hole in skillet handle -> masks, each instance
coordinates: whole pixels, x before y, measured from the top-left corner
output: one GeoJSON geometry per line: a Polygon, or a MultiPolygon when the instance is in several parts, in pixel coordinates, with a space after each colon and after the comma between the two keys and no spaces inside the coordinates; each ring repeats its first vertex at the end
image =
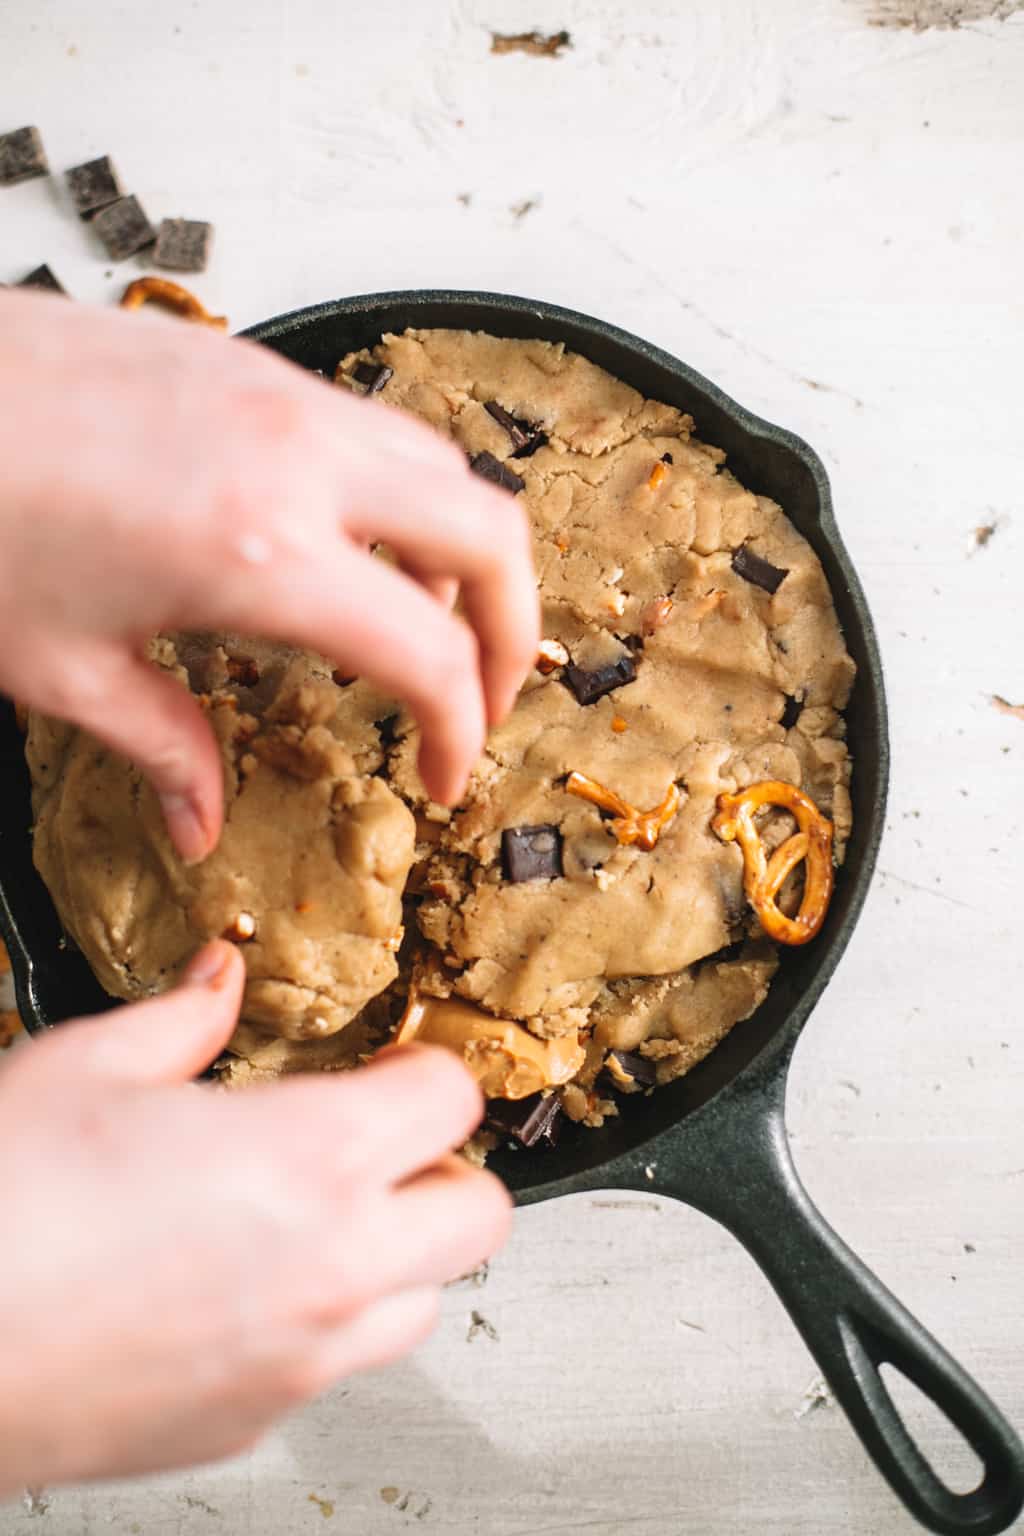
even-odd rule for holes
{"type": "Polygon", "coordinates": [[[981,1485],[984,1475],[984,1464],[962,1434],[945,1416],[928,1396],[914,1385],[895,1365],[883,1359],[878,1366],[882,1383],[906,1429],[919,1446],[932,1471],[939,1477],[939,1467],[945,1468],[942,1480],[953,1494],[963,1495],[973,1492],[981,1485]]]}

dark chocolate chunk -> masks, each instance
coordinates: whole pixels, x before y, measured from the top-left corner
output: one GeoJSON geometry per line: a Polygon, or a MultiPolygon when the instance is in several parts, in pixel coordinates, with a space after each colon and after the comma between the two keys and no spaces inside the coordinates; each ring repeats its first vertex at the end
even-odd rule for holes
{"type": "Polygon", "coordinates": [[[773,595],[788,573],[788,569],[776,567],[743,545],[733,554],[732,567],[742,578],[773,595]]]}
{"type": "Polygon", "coordinates": [[[512,458],[529,457],[548,441],[547,435],[537,426],[523,419],[514,417],[496,401],[485,402],[485,408],[495,421],[507,431],[513,446],[512,458]]]}
{"type": "Polygon", "coordinates": [[[104,156],[69,169],[65,173],[71,197],[80,216],[84,218],[121,198],[124,194],[118,177],[109,157],[104,156]]]}
{"type": "Polygon", "coordinates": [[[557,1094],[551,1094],[546,1097],[536,1094],[517,1101],[495,1100],[489,1101],[485,1125],[489,1128],[513,1138],[526,1147],[533,1147],[543,1139],[553,1146],[557,1141],[560,1129],[561,1103],[557,1094]]]}
{"type": "Polygon", "coordinates": [[[119,199],[96,213],[91,222],[112,261],[120,261],[153,243],[157,234],[150,224],[136,196],[126,196],[119,199]]]}
{"type": "Polygon", "coordinates": [[[515,459],[523,459],[531,456],[548,442],[548,436],[544,431],[537,429],[525,444],[513,452],[511,456],[515,459]]]}
{"type": "Polygon", "coordinates": [[[154,264],[165,269],[186,272],[200,272],[205,270],[208,264],[213,236],[213,226],[210,222],[180,219],[162,219],[158,230],[153,257],[154,264]]]}
{"type": "Polygon", "coordinates": [[[397,711],[372,722],[378,733],[381,745],[386,748],[394,744],[397,739],[400,716],[397,711]]]}
{"type": "Polygon", "coordinates": [[[636,662],[631,655],[626,655],[613,662],[589,672],[572,664],[562,670],[561,679],[570,689],[581,706],[590,705],[605,695],[636,680],[636,662]]]}
{"type": "Polygon", "coordinates": [[[470,458],[470,467],[473,472],[516,495],[524,489],[525,481],[488,451],[483,451],[470,458]]]}
{"type": "Polygon", "coordinates": [[[365,386],[365,393],[369,396],[380,391],[393,375],[394,370],[388,365],[359,362],[354,369],[352,376],[355,381],[365,386]]]}
{"type": "Polygon", "coordinates": [[[631,1079],[640,1087],[653,1087],[657,1080],[656,1066],[654,1062],[635,1052],[616,1050],[609,1053],[609,1058],[614,1060],[623,1075],[631,1079]]]}
{"type": "Polygon", "coordinates": [[[661,458],[661,462],[665,463],[669,465],[674,465],[673,455],[669,452],[665,452],[661,458]]]}
{"type": "Polygon", "coordinates": [[[485,409],[500,426],[508,433],[514,448],[521,448],[529,441],[529,435],[515,418],[496,401],[485,402],[485,409]]]}
{"type": "Polygon", "coordinates": [[[16,286],[33,288],[57,293],[66,296],[66,291],[47,264],[44,263],[22,278],[16,286]]]}
{"type": "Polygon", "coordinates": [[[559,877],[563,874],[561,833],[553,824],[505,829],[502,834],[502,852],[505,877],[512,883],[559,877]]]}
{"type": "Polygon", "coordinates": [[[803,709],[803,702],[793,696],[785,695],[784,707],[779,723],[787,730],[793,727],[799,719],[803,709]]]}
{"type": "Polygon", "coordinates": [[[34,127],[24,127],[0,136],[0,185],[12,185],[48,174],[49,167],[39,131],[34,127]]]}

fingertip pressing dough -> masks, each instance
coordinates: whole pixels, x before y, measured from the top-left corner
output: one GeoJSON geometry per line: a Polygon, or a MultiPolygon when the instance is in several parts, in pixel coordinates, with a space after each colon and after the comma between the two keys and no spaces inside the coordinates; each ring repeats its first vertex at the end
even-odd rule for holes
{"type": "MultiPolygon", "coordinates": [[[[223,1070],[230,1082],[254,1081],[296,1070],[341,1070],[362,1060],[393,1031],[457,1048],[492,1095],[557,1091],[570,1118],[598,1125],[638,1083],[611,1053],[633,1053],[661,1084],[687,1071],[764,999],[779,959],[744,898],[742,853],[713,830],[718,797],[768,779],[800,787],[833,822],[838,860],[850,831],[849,762],[842,714],[854,677],[820,561],[775,503],[744,488],[684,412],[651,400],[558,344],[443,330],[409,331],[340,361],[338,385],[417,415],[460,444],[477,471],[507,486],[532,523],[545,642],[510,717],[490,735],[462,803],[451,811],[428,800],[417,771],[418,730],[399,704],[333,672],[325,658],[233,635],[160,637],[151,658],[202,699],[222,749],[227,817],[219,848],[201,865],[186,869],[171,851],[154,796],[136,770],[75,729],[33,716],[28,744],[36,813],[35,858],[65,923],[109,992],[130,999],[169,987],[201,941],[220,933],[237,938],[248,968],[242,1020],[223,1070]],[[593,782],[604,789],[608,805],[566,787],[593,782]]],[[[768,853],[794,830],[790,816],[775,808],[759,824],[768,853]]],[[[802,876],[794,870],[778,897],[785,912],[799,907],[802,876]]]]}

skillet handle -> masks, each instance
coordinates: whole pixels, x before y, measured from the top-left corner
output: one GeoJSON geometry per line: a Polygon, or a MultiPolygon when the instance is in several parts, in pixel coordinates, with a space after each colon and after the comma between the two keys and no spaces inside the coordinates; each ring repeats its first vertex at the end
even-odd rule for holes
{"type": "MultiPolygon", "coordinates": [[[[984,1392],[847,1247],[818,1212],[799,1180],[789,1149],[780,1105],[761,1118],[756,1138],[752,1138],[748,1103],[745,1136],[724,1138],[733,1155],[689,1170],[680,1179],[679,1196],[725,1224],[750,1252],[775,1289],[868,1453],[913,1516],[940,1536],[992,1536],[1007,1529],[1024,1507],[1024,1448],[1008,1422],[984,1392]],[[889,1362],[930,1399],[970,1444],[985,1468],[981,1483],[969,1493],[955,1493],[940,1480],[907,1430],[878,1370],[889,1362]]],[[[661,1187],[673,1194],[671,1174],[661,1187]]]]}

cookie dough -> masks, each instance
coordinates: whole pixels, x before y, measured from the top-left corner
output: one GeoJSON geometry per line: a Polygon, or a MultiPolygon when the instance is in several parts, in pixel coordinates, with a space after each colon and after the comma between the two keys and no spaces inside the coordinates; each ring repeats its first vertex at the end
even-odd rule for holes
{"type": "Polygon", "coordinates": [[[383,755],[374,720],[390,707],[361,682],[339,690],[325,662],[228,635],[163,638],[151,646],[152,660],[200,694],[221,747],[225,780],[225,827],[217,850],[199,866],[185,867],[171,849],[156,796],[135,768],[82,732],[39,716],[31,717],[27,749],[34,787],[36,865],[49,888],[63,922],[109,993],[128,1000],[150,996],[172,985],[199,944],[221,934],[241,944],[248,969],[242,1015],[246,1025],[292,1041],[317,1042],[341,1032],[397,975],[396,955],[402,936],[402,893],[413,855],[415,828],[412,813],[378,775],[383,755]]]}
{"type": "MultiPolygon", "coordinates": [[[[183,869],[170,851],[154,799],[138,775],[79,732],[35,718],[28,738],[37,809],[36,858],[66,924],[111,992],[134,997],[168,986],[199,942],[250,913],[255,931],[242,941],[249,974],[243,1020],[224,1071],[230,1081],[351,1065],[395,1029],[458,1048],[494,1093],[536,1090],[546,1069],[568,1115],[595,1125],[615,1109],[608,1052],[639,1052],[663,1083],[688,1070],[763,1000],[778,960],[743,898],[741,853],[711,830],[718,795],[770,777],[801,786],[833,821],[839,860],[851,825],[843,712],[854,676],[819,560],[773,501],[744,489],[682,411],[651,400],[560,345],[435,329],[395,335],[340,362],[337,384],[416,414],[459,443],[478,469],[517,494],[532,522],[546,643],[509,719],[492,733],[463,801],[453,812],[430,802],[416,773],[417,730],[407,713],[360,682],[333,677],[327,660],[234,636],[161,638],[152,658],[205,698],[224,754],[228,817],[223,843],[199,869],[183,869]],[[618,841],[607,813],[565,788],[573,772],[597,781],[635,808],[671,807],[652,847],[618,841]]],[[[785,812],[771,812],[761,830],[770,848],[794,830],[785,812]]],[[[795,870],[779,901],[794,910],[802,876],[795,870]]],[[[630,1091],[630,1076],[614,1068],[616,1091],[630,1091]]]]}

